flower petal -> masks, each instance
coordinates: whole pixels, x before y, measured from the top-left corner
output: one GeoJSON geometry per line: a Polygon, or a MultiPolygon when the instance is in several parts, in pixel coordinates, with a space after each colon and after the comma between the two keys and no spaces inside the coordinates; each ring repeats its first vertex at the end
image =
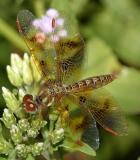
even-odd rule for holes
{"type": "Polygon", "coordinates": [[[57,18],[59,14],[57,10],[52,8],[51,7],[48,11],[47,9],[46,15],[52,18],[57,18]]]}
{"type": "Polygon", "coordinates": [[[56,23],[56,25],[61,26],[65,25],[64,24],[64,19],[62,18],[57,18],[56,23]]]}
{"type": "Polygon", "coordinates": [[[62,37],[66,37],[67,35],[67,31],[63,29],[64,30],[60,30],[58,33],[59,36],[62,37]]]}

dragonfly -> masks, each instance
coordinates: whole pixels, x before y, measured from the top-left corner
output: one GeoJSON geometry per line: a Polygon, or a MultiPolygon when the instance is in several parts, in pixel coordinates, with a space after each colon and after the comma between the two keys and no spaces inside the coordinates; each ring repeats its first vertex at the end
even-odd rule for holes
{"type": "Polygon", "coordinates": [[[68,116],[62,116],[65,120],[69,119],[69,124],[73,132],[83,131],[80,139],[80,141],[88,144],[95,149],[98,149],[99,145],[99,135],[96,122],[100,125],[107,131],[114,135],[125,135],[127,131],[127,127],[125,119],[122,113],[119,108],[119,106],[115,99],[107,92],[103,89],[105,85],[109,84],[117,78],[115,74],[108,74],[96,76],[93,76],[80,80],[80,75],[82,68],[84,62],[86,57],[85,52],[85,45],[84,41],[82,37],[77,30],[74,30],[69,18],[54,9],[50,9],[42,19],[36,19],[34,15],[28,10],[23,10],[18,13],[17,19],[16,23],[17,23],[18,30],[28,47],[36,65],[38,69],[42,76],[44,82],[41,87],[35,99],[30,94],[26,94],[23,99],[24,107],[26,111],[31,113],[37,110],[39,106],[44,106],[41,108],[49,108],[52,104],[63,115],[67,115],[63,113],[68,113],[68,116]],[[78,110],[73,111],[73,114],[70,114],[70,109],[69,101],[77,106],[78,106],[78,110]]]}

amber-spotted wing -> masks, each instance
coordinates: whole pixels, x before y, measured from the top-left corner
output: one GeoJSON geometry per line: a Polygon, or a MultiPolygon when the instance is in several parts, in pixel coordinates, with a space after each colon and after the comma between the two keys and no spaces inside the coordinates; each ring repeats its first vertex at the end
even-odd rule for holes
{"type": "Polygon", "coordinates": [[[83,109],[88,115],[94,119],[106,130],[114,135],[126,135],[127,133],[127,127],[124,116],[123,116],[121,111],[120,111],[118,103],[115,100],[109,93],[102,89],[96,89],[98,90],[94,90],[92,94],[90,95],[86,93],[84,94],[77,94],[69,95],[69,98],[83,109]]]}
{"type": "Polygon", "coordinates": [[[99,148],[99,142],[98,131],[96,127],[96,122],[97,122],[106,130],[114,135],[126,135],[127,133],[127,126],[125,120],[125,119],[119,108],[118,104],[112,96],[105,90],[99,87],[102,87],[113,81],[116,77],[115,75],[110,74],[106,75],[103,75],[91,77],[72,84],[66,88],[72,92],[66,96],[74,103],[78,106],[80,106],[83,112],[82,116],[77,115],[75,116],[77,117],[72,119],[70,125],[75,131],[82,130],[82,134],[81,139],[84,143],[85,142],[95,149],[99,148]]]}
{"type": "Polygon", "coordinates": [[[70,31],[72,30],[69,24],[71,24],[70,19],[66,18],[66,16],[61,16],[61,15],[57,10],[53,10],[46,12],[46,15],[41,19],[35,19],[34,15],[29,11],[27,10],[23,10],[21,11],[20,11],[17,17],[17,26],[19,31],[22,35],[26,43],[30,50],[31,54],[35,60],[35,62],[39,68],[39,69],[43,76],[51,78],[51,77],[55,77],[56,81],[63,82],[70,81],[70,77],[74,80],[77,80],[76,79],[80,74],[79,68],[81,67],[84,57],[84,42],[80,35],[76,32],[70,31]],[[74,74],[77,73],[79,74],[74,74]]]}
{"type": "Polygon", "coordinates": [[[23,10],[19,12],[17,18],[17,26],[19,31],[23,37],[25,41],[36,64],[43,76],[47,77],[55,74],[55,62],[54,64],[55,51],[51,42],[50,39],[47,38],[46,34],[34,26],[33,23],[35,19],[34,15],[29,11],[27,10],[23,10]]]}
{"type": "Polygon", "coordinates": [[[81,110],[77,109],[73,111],[70,115],[70,127],[72,131],[72,133],[77,134],[79,131],[81,134],[82,135],[78,137],[77,142],[80,142],[81,140],[81,144],[83,142],[88,144],[91,147],[95,149],[95,150],[99,148],[99,135],[98,130],[96,125],[96,121],[90,116],[87,114],[84,113],[86,112],[81,112],[81,110]]]}
{"type": "Polygon", "coordinates": [[[82,65],[84,60],[85,60],[84,49],[84,42],[80,35],[76,35],[72,38],[64,38],[62,39],[55,45],[57,54],[58,56],[58,61],[58,79],[62,82],[67,82],[68,79],[72,80],[68,82],[70,82],[75,81],[79,79],[82,65]],[[72,77],[73,75],[73,79],[72,77]]]}

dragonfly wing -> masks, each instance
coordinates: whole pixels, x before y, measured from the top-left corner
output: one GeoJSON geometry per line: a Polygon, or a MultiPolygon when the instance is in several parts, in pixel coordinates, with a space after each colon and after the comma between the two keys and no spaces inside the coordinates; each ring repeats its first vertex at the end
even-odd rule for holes
{"type": "Polygon", "coordinates": [[[70,114],[70,129],[71,127],[74,133],[77,132],[81,132],[81,138],[80,140],[85,143],[86,143],[91,147],[95,149],[98,149],[99,147],[99,135],[98,130],[96,125],[96,121],[90,116],[85,112],[82,112],[79,108],[75,110],[70,114]]]}
{"type": "MultiPolygon", "coordinates": [[[[62,29],[56,34],[55,32],[55,35],[59,35],[59,40],[54,44],[57,56],[57,70],[58,68],[57,74],[58,72],[57,80],[62,82],[65,83],[75,81],[79,79],[80,68],[84,58],[84,47],[85,49],[84,41],[80,34],[79,35],[77,27],[75,21],[75,20],[72,16],[67,14],[68,13],[59,12],[61,19],[62,21],[63,19],[63,25],[62,29]],[[79,74],[76,74],[77,73],[79,74]]],[[[56,21],[57,23],[57,20],[56,21]]]]}
{"type": "Polygon", "coordinates": [[[96,121],[93,119],[89,118],[87,121],[87,123],[90,125],[87,125],[82,135],[82,136],[81,140],[86,143],[90,145],[90,146],[96,150],[99,148],[99,135],[98,130],[96,125],[96,121]]]}
{"type": "Polygon", "coordinates": [[[73,95],[69,96],[71,100],[81,106],[81,108],[85,110],[86,113],[87,111],[89,115],[93,118],[106,130],[114,135],[126,135],[127,133],[127,127],[125,119],[121,111],[120,111],[118,103],[115,100],[109,93],[102,89],[98,89],[93,92],[92,97],[88,95],[83,94],[79,95],[73,95]]]}
{"type": "Polygon", "coordinates": [[[48,39],[46,34],[40,30],[36,28],[33,24],[33,23],[35,19],[34,15],[29,11],[27,10],[22,10],[18,13],[17,20],[17,27],[29,49],[31,54],[34,58],[36,64],[43,76],[54,75],[55,65],[54,56],[56,55],[54,47],[51,41],[48,39]]]}
{"type": "MultiPolygon", "coordinates": [[[[39,70],[41,70],[43,76],[47,76],[49,75],[53,77],[59,82],[70,81],[70,78],[73,76],[76,81],[76,75],[80,75],[79,69],[83,61],[84,55],[84,42],[80,35],[76,33],[78,32],[77,31],[73,32],[73,28],[71,24],[71,20],[65,16],[59,17],[55,19],[55,18],[50,19],[50,21],[45,20],[49,17],[47,17],[42,20],[37,22],[42,24],[40,28],[35,25],[36,20],[34,16],[30,11],[26,10],[21,10],[23,11],[20,11],[17,17],[17,26],[19,31],[23,37],[27,45],[37,64],[38,67],[39,65],[39,70]],[[52,31],[48,32],[50,33],[45,32],[46,26],[48,26],[47,31],[51,27],[52,27],[52,31]],[[73,73],[79,73],[77,74],[73,75],[75,74],[73,73]],[[44,25],[45,29],[43,27],[44,25]]],[[[61,16],[61,12],[60,15],[61,16]]]]}
{"type": "Polygon", "coordinates": [[[61,40],[57,42],[55,46],[56,48],[56,52],[58,56],[58,69],[59,67],[58,75],[58,79],[59,79],[65,83],[68,81],[69,82],[73,81],[72,77],[74,77],[74,80],[79,79],[80,73],[80,68],[82,67],[83,61],[85,57],[84,52],[84,42],[80,35],[78,34],[73,37],[66,38],[60,39],[61,40]]]}

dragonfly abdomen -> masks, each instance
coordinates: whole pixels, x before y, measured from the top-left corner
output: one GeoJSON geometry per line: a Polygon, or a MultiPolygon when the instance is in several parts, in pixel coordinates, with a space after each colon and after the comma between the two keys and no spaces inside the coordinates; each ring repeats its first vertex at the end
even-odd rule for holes
{"type": "Polygon", "coordinates": [[[106,85],[111,82],[116,78],[116,76],[112,74],[107,74],[109,75],[103,75],[92,77],[85,79],[73,84],[66,87],[68,92],[72,91],[73,92],[87,91],[90,90],[99,88],[106,85]]]}
{"type": "Polygon", "coordinates": [[[116,76],[112,74],[108,74],[106,75],[102,75],[94,77],[91,77],[92,82],[91,83],[90,85],[89,83],[89,88],[90,86],[96,89],[97,88],[99,88],[106,85],[111,82],[115,79],[116,79],[116,76]]]}

